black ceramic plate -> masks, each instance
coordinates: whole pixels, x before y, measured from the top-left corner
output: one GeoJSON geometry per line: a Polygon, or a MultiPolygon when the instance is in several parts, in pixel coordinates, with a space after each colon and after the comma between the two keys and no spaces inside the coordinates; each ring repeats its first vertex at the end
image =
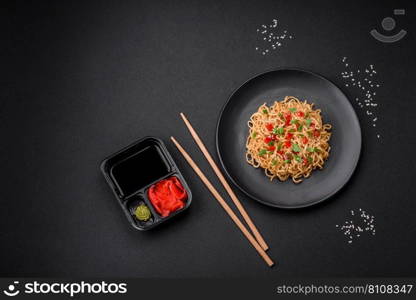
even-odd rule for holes
{"type": "Polygon", "coordinates": [[[216,138],[218,154],[222,165],[230,179],[245,193],[250,197],[267,205],[283,208],[298,208],[313,205],[331,197],[345,185],[351,176],[357,164],[360,155],[361,145],[361,132],[359,122],[354,110],[349,101],[342,91],[331,82],[319,75],[306,71],[290,69],[267,72],[252,78],[235,91],[221,111],[217,126],[217,134],[216,138]],[[245,161],[245,145],[248,132],[247,121],[262,103],[266,102],[270,105],[273,101],[281,100],[288,95],[294,96],[300,99],[315,103],[315,107],[322,110],[323,121],[333,126],[330,142],[331,150],[330,155],[323,169],[313,171],[312,175],[299,184],[293,183],[291,179],[284,182],[276,180],[271,181],[265,175],[263,169],[255,169],[245,161]]]}

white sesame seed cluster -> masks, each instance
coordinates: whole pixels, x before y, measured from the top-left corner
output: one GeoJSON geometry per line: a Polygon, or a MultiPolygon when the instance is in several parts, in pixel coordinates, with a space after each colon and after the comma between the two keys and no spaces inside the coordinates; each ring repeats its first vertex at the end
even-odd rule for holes
{"type": "Polygon", "coordinates": [[[282,43],[286,38],[293,39],[293,36],[288,34],[286,30],[279,30],[278,23],[277,19],[273,19],[271,24],[263,24],[257,29],[257,33],[259,38],[259,45],[255,47],[255,50],[264,55],[271,53],[271,51],[276,50],[283,45],[282,43]]]}
{"type": "Polygon", "coordinates": [[[351,210],[350,213],[352,218],[350,220],[346,220],[342,225],[335,225],[347,238],[348,244],[352,243],[354,239],[360,238],[364,234],[368,234],[366,235],[374,236],[376,232],[375,225],[375,217],[369,214],[365,211],[360,208],[359,207],[358,214],[355,214],[354,210],[351,210]]]}
{"type": "MultiPolygon", "coordinates": [[[[370,120],[373,128],[377,127],[378,116],[376,116],[374,111],[378,105],[375,99],[375,97],[377,94],[375,90],[380,87],[380,84],[376,82],[375,77],[377,72],[372,64],[367,67],[359,69],[353,70],[350,67],[347,61],[347,57],[343,57],[342,62],[345,67],[345,71],[341,72],[341,75],[345,83],[345,87],[352,89],[360,96],[355,98],[355,100],[360,108],[366,110],[366,114],[370,120]]],[[[377,138],[381,137],[380,133],[376,133],[377,138]]]]}

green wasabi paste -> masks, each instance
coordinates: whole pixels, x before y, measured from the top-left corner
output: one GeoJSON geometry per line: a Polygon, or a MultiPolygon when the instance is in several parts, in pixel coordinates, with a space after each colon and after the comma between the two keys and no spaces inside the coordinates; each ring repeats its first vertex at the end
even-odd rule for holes
{"type": "Polygon", "coordinates": [[[151,215],[151,213],[148,207],[144,204],[139,204],[141,205],[137,206],[134,213],[137,219],[141,221],[147,221],[150,219],[151,215]]]}

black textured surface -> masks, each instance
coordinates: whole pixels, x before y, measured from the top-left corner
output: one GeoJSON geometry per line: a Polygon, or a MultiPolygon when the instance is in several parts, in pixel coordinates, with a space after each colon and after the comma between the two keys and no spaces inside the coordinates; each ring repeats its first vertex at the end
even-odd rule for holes
{"type": "MultiPolygon", "coordinates": [[[[0,114],[1,201],[0,222],[1,276],[68,276],[197,277],[364,276],[415,276],[415,268],[415,147],[414,124],[416,117],[414,73],[416,65],[414,36],[416,28],[412,1],[313,1],[273,1],[242,2],[165,1],[153,3],[149,1],[27,2],[11,1],[2,3],[1,16],[2,45],[0,51],[2,60],[0,114]],[[271,209],[241,195],[241,200],[269,243],[271,255],[278,264],[269,270],[167,139],[174,134],[214,183],[218,183],[187,131],[178,114],[182,111],[186,113],[211,152],[215,154],[215,128],[220,109],[235,88],[253,75],[275,68],[294,67],[315,71],[342,86],[340,73],[345,69],[340,59],[345,56],[358,65],[375,64],[381,85],[377,95],[379,120],[376,132],[364,111],[355,106],[362,127],[363,147],[359,165],[348,185],[332,200],[310,209],[291,211],[271,209]],[[193,192],[193,205],[177,219],[152,231],[142,233],[131,229],[100,172],[99,163],[103,158],[147,134],[157,136],[164,140],[193,192]],[[361,207],[376,216],[377,234],[373,237],[364,237],[350,246],[334,226],[347,218],[349,210],[361,207]],[[296,37],[271,55],[263,56],[255,51],[257,27],[274,19],[296,37]],[[408,35],[397,44],[383,44],[370,37],[369,30],[379,28],[382,18],[392,15],[393,8],[406,8],[406,16],[397,17],[397,27],[408,30],[408,35]],[[375,138],[378,130],[382,135],[381,139],[375,138]]],[[[353,91],[343,88],[349,98],[357,97],[353,91]]]]}
{"type": "Polygon", "coordinates": [[[331,82],[317,74],[301,70],[291,69],[285,69],[265,73],[252,78],[234,92],[220,114],[217,130],[217,152],[221,163],[226,173],[237,186],[251,198],[270,206],[282,208],[302,208],[316,204],[328,199],[341,189],[348,181],[356,167],[360,154],[362,137],[358,119],[348,99],[342,91],[331,82]],[[276,101],[281,101],[288,95],[314,103],[314,109],[321,109],[323,121],[332,125],[330,143],[331,147],[330,156],[325,163],[324,171],[314,171],[312,176],[295,185],[291,179],[281,182],[275,179],[271,182],[262,168],[255,169],[246,162],[246,144],[248,132],[247,123],[253,113],[264,103],[271,105],[276,101]]]}

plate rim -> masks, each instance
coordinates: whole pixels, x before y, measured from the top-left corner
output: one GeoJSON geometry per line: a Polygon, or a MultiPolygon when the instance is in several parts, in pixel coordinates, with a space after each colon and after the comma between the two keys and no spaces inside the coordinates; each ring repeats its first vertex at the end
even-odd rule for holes
{"type": "Polygon", "coordinates": [[[285,67],[286,68],[279,68],[273,69],[260,73],[258,73],[245,81],[235,89],[232,92],[220,110],[219,115],[217,119],[215,135],[216,151],[222,168],[233,184],[235,186],[248,197],[260,203],[270,207],[288,210],[292,210],[314,206],[331,198],[341,190],[350,180],[356,169],[361,156],[362,144],[362,129],[356,112],[349,99],[340,87],[331,80],[317,73],[305,69],[285,67]],[[252,195],[240,186],[229,172],[226,167],[220,153],[219,144],[219,128],[224,111],[235,94],[248,83],[258,77],[265,75],[269,73],[277,72],[279,71],[294,71],[303,72],[321,79],[328,82],[337,88],[346,99],[353,112],[354,120],[358,127],[359,137],[359,146],[357,158],[352,169],[348,175],[344,183],[337,188],[331,193],[320,199],[311,203],[291,206],[287,206],[276,204],[272,204],[252,195]]]}

